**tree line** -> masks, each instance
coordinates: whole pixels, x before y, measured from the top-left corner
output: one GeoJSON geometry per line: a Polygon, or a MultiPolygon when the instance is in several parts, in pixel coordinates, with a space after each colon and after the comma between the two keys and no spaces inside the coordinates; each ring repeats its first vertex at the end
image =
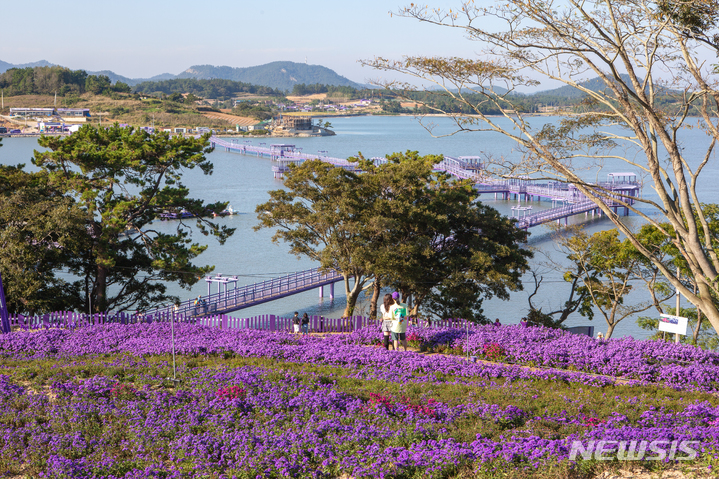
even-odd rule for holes
{"type": "Polygon", "coordinates": [[[366,96],[372,90],[364,89],[359,89],[349,86],[344,86],[321,84],[302,84],[294,84],[291,94],[296,96],[326,93],[330,96],[334,94],[339,94],[353,98],[361,98],[366,96]]]}
{"type": "Polygon", "coordinates": [[[3,90],[5,95],[10,96],[38,94],[48,95],[55,94],[62,96],[70,94],[81,94],[87,92],[98,94],[110,94],[114,92],[131,93],[131,88],[123,82],[116,82],[114,86],[107,75],[89,75],[85,70],[71,70],[67,68],[58,66],[42,66],[44,67],[12,68],[0,74],[0,86],[3,90]]]}
{"type": "Polygon", "coordinates": [[[284,92],[268,87],[241,82],[223,79],[203,79],[185,78],[157,81],[148,81],[137,84],[134,88],[134,92],[142,94],[149,94],[162,93],[168,95],[175,93],[190,93],[203,98],[210,98],[224,101],[244,93],[280,97],[284,96],[284,92]]]}

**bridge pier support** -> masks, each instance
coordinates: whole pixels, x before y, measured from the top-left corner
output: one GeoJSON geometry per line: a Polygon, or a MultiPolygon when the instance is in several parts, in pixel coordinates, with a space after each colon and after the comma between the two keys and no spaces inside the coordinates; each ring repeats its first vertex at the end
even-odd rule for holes
{"type": "Polygon", "coordinates": [[[319,289],[319,297],[320,299],[323,298],[324,291],[324,287],[322,286],[320,286],[319,289]]]}
{"type": "Polygon", "coordinates": [[[334,287],[335,283],[331,283],[329,286],[329,289],[330,299],[334,299],[334,287]]]}

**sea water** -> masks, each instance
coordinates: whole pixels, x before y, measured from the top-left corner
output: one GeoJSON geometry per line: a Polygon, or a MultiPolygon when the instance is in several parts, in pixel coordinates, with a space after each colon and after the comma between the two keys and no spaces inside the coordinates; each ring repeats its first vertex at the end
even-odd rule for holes
{"type": "MultiPolygon", "coordinates": [[[[214,273],[238,277],[238,285],[249,284],[318,266],[312,260],[288,254],[288,245],[272,243],[273,230],[252,230],[258,223],[255,207],[269,199],[269,190],[282,188],[282,181],[273,178],[270,159],[231,153],[218,149],[208,155],[214,166],[213,175],[205,175],[198,169],[186,172],[182,181],[190,188],[191,196],[210,202],[226,200],[241,214],[212,220],[236,229],[235,233],[223,246],[203,236],[193,228],[193,240],[209,247],[194,263],[215,266],[214,273]]],[[[260,142],[294,144],[305,153],[345,158],[362,154],[365,158],[381,157],[394,152],[417,151],[421,154],[442,154],[450,156],[488,156],[516,160],[522,156],[512,140],[496,132],[456,132],[456,126],[450,119],[439,117],[425,119],[425,125],[431,129],[431,133],[414,117],[363,117],[329,118],[337,136],[310,138],[267,138],[250,140],[257,146],[260,142]]],[[[558,309],[568,299],[569,285],[562,278],[562,272],[548,265],[549,260],[566,264],[547,226],[532,227],[528,246],[536,251],[531,267],[544,278],[538,294],[532,298],[533,304],[546,312],[558,309]]],[[[293,311],[339,318],[345,307],[344,285],[338,282],[334,288],[335,298],[329,298],[329,287],[324,288],[324,297],[320,298],[317,289],[231,313],[235,317],[248,317],[260,314],[291,316],[293,311]]],[[[523,277],[525,289],[511,294],[511,301],[492,299],[483,303],[484,314],[507,324],[516,323],[528,312],[528,296],[534,289],[533,277],[529,274],[523,277]]],[[[4,138],[0,152],[0,164],[24,163],[29,170],[35,169],[30,162],[34,149],[39,149],[36,138],[4,138]]],[[[604,181],[608,172],[634,172],[641,178],[642,172],[620,160],[608,159],[602,168],[578,162],[577,167],[588,166],[586,179],[604,181]]],[[[701,131],[691,129],[689,141],[683,144],[685,156],[700,161],[708,141],[701,131]]],[[[719,172],[713,160],[703,174],[704,182],[697,188],[703,202],[719,202],[719,198],[710,182],[719,172]]],[[[614,227],[607,219],[576,216],[568,221],[581,224],[590,233],[614,227]]],[[[614,337],[629,335],[639,338],[650,335],[636,325],[635,316],[618,323],[614,337]]],[[[207,283],[201,280],[188,291],[168,283],[168,291],[185,299],[208,293],[207,283]]],[[[517,200],[496,200],[493,194],[485,194],[479,199],[510,217],[517,200]]],[[[596,331],[606,331],[606,324],[598,313],[591,322],[575,313],[566,322],[567,326],[594,325],[596,331]]],[[[648,293],[638,286],[629,298],[633,303],[649,300],[648,293]]],[[[157,222],[152,227],[167,233],[177,227],[177,221],[157,222]]],[[[370,308],[368,298],[362,297],[356,314],[366,314],[370,308]]],[[[633,215],[622,219],[633,227],[641,226],[642,218],[633,215]]],[[[530,120],[540,125],[546,122],[556,123],[558,118],[536,117],[530,120]]],[[[532,202],[533,212],[553,206],[548,202],[532,202]]],[[[509,119],[496,118],[502,126],[509,126],[509,119]]],[[[635,155],[638,149],[629,147],[625,154],[635,155]]],[[[642,195],[653,196],[650,188],[643,188],[642,195]]],[[[656,315],[656,311],[650,310],[643,315],[656,315]]],[[[218,292],[215,283],[211,292],[218,292]]]]}

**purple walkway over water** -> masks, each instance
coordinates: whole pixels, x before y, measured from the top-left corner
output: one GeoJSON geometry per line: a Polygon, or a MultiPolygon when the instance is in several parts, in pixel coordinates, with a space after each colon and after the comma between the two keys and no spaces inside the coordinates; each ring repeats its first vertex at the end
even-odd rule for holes
{"type": "Polygon", "coordinates": [[[217,284],[218,292],[184,301],[176,307],[172,305],[142,312],[145,316],[170,315],[174,314],[179,317],[198,317],[217,314],[225,314],[313,289],[330,285],[330,296],[333,297],[333,284],[343,280],[343,276],[333,271],[322,273],[319,268],[315,268],[244,286],[236,286],[236,277],[228,277],[219,275],[206,278],[209,290],[213,282],[217,284]]]}
{"type": "MultiPolygon", "coordinates": [[[[550,222],[564,220],[565,224],[570,216],[583,213],[602,214],[601,209],[589,198],[584,195],[575,185],[544,180],[520,179],[495,179],[488,176],[484,171],[480,156],[467,156],[453,157],[445,156],[442,161],[435,166],[435,171],[444,171],[459,179],[471,180],[480,194],[493,194],[506,200],[517,198],[518,206],[512,208],[520,228],[526,229],[550,222]],[[536,213],[531,212],[531,206],[520,206],[522,198],[529,203],[543,200],[562,205],[536,213]]],[[[359,171],[357,163],[323,154],[308,154],[291,144],[254,145],[248,140],[228,140],[213,136],[209,139],[213,145],[231,152],[269,158],[278,164],[272,167],[275,178],[282,178],[292,164],[298,164],[307,160],[318,160],[353,171],[359,171]]],[[[621,208],[625,216],[629,214],[629,206],[633,205],[638,194],[640,186],[634,173],[609,173],[606,181],[591,185],[603,199],[604,203],[618,214],[621,208]]],[[[386,158],[372,158],[376,165],[386,162],[386,158]]]]}

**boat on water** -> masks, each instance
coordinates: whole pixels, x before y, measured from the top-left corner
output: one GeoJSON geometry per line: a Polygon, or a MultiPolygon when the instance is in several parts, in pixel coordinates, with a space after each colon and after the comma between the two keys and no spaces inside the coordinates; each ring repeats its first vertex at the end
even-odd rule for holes
{"type": "MultiPolygon", "coordinates": [[[[162,213],[157,217],[163,221],[167,220],[171,220],[188,218],[197,217],[197,215],[183,208],[177,211],[166,211],[162,213]]],[[[219,212],[209,211],[202,215],[205,216],[210,216],[214,217],[223,216],[228,216],[235,215],[239,213],[238,211],[233,209],[230,204],[227,208],[219,212]]]]}
{"type": "Polygon", "coordinates": [[[220,212],[218,213],[213,212],[213,217],[222,216],[229,216],[238,214],[238,211],[234,210],[231,205],[228,205],[228,207],[220,212]]]}
{"type": "Polygon", "coordinates": [[[196,215],[194,213],[190,212],[183,208],[178,211],[167,211],[160,213],[159,218],[164,221],[165,220],[170,220],[188,218],[195,217],[196,215]]]}

